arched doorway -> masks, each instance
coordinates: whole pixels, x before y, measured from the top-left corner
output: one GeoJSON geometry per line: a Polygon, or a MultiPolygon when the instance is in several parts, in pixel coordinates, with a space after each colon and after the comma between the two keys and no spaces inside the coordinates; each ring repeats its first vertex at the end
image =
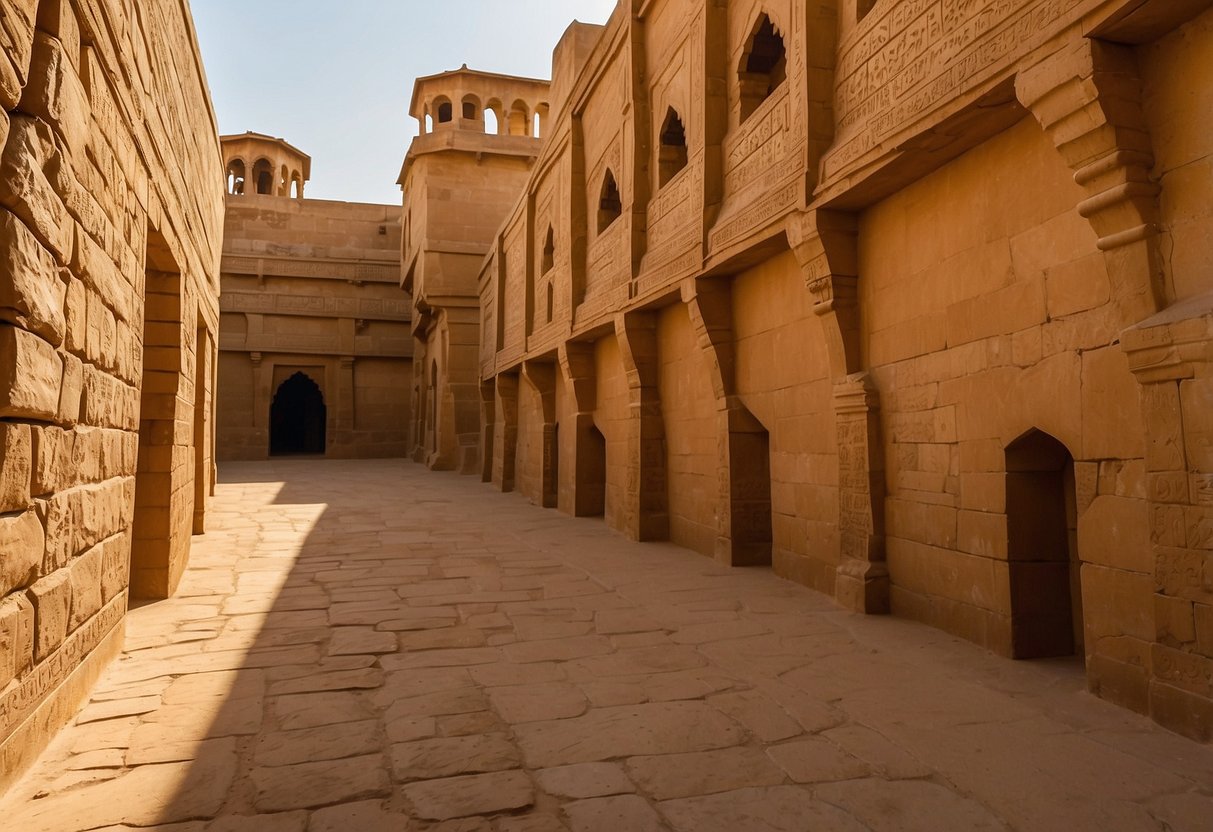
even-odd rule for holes
{"type": "Polygon", "coordinates": [[[1014,441],[1006,450],[1006,497],[1013,657],[1019,659],[1043,658],[1081,654],[1083,649],[1083,623],[1080,570],[1077,548],[1077,513],[1073,457],[1059,440],[1035,428],[1014,441]]]}
{"type": "Polygon", "coordinates": [[[297,372],[281,384],[276,393],[271,407],[270,430],[270,456],[303,455],[320,455],[326,452],[327,410],[322,393],[316,383],[303,372],[297,372]]]}

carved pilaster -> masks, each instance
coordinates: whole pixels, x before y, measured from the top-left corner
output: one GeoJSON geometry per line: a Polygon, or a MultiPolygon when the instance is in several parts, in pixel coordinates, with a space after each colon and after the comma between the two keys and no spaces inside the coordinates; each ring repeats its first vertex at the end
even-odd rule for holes
{"type": "Polygon", "coordinates": [[[884,470],[879,418],[879,396],[871,379],[866,373],[858,373],[836,384],[834,390],[839,471],[839,508],[840,562],[837,572],[836,595],[838,601],[849,609],[870,613],[884,613],[889,611],[889,575],[885,559],[884,534],[884,470]]]}
{"type": "Polygon", "coordinates": [[[502,373],[496,377],[496,410],[494,444],[493,483],[500,491],[507,492],[513,491],[515,484],[515,467],[517,444],[518,387],[519,379],[517,373],[502,373]]]}
{"type": "Polygon", "coordinates": [[[1129,326],[1157,312],[1164,304],[1164,269],[1159,247],[1159,184],[1150,178],[1155,159],[1142,108],[1142,91],[1132,48],[1084,38],[1019,74],[1016,83],[1017,96],[1040,123],[1088,196],[1077,207],[1096,232],[1105,258],[1121,326],[1129,326]]]}
{"type": "Polygon", "coordinates": [[[1146,435],[1147,493],[1154,567],[1155,641],[1151,648],[1149,703],[1151,716],[1163,725],[1201,741],[1213,741],[1213,565],[1213,395],[1213,297],[1212,293],[1173,307],[1126,331],[1121,338],[1132,370],[1143,387],[1141,398],[1146,435]]]}
{"type": "Polygon", "coordinates": [[[715,559],[728,566],[770,564],[772,542],[771,521],[769,452],[766,448],[766,429],[745,407],[735,390],[735,337],[732,327],[732,288],[725,277],[688,280],[682,290],[705,363],[708,367],[717,405],[718,486],[717,535],[714,552],[715,559]]]}
{"type": "Polygon", "coordinates": [[[834,387],[834,401],[839,467],[839,542],[836,599],[850,610],[876,614],[889,611],[889,580],[884,547],[884,471],[878,390],[862,366],[858,290],[858,235],[855,215],[817,210],[794,219],[789,226],[789,238],[805,276],[807,287],[815,301],[814,309],[823,328],[834,387]]]}
{"type": "Polygon", "coordinates": [[[557,507],[558,500],[558,468],[559,450],[556,443],[556,366],[549,361],[526,361],[523,366],[523,375],[529,383],[540,395],[543,422],[542,433],[541,506],[549,508],[557,507]]]}
{"type": "Polygon", "coordinates": [[[483,381],[480,386],[481,406],[482,443],[480,450],[480,462],[481,482],[491,483],[493,478],[496,414],[495,380],[483,381]]]}
{"type": "Polygon", "coordinates": [[[571,425],[562,432],[563,458],[572,460],[572,470],[558,487],[563,493],[560,503],[565,510],[578,517],[603,515],[605,495],[605,453],[604,442],[594,423],[594,412],[597,406],[597,386],[593,344],[586,342],[570,342],[561,346],[559,353],[559,364],[566,388],[571,394],[575,411],[571,418],[571,425]]]}
{"type": "Polygon", "coordinates": [[[658,384],[659,369],[656,324],[656,316],[651,313],[627,313],[616,318],[616,331],[629,389],[629,411],[626,460],[628,465],[625,495],[625,533],[634,540],[667,540],[669,535],[668,497],[664,427],[658,384]]]}

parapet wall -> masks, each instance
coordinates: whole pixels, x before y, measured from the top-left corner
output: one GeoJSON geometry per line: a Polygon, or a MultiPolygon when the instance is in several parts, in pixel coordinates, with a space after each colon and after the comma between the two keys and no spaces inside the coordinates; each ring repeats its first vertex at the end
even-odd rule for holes
{"type": "Polygon", "coordinates": [[[223,201],[222,167],[217,134],[188,5],[172,0],[117,4],[82,0],[5,0],[0,6],[0,106],[0,377],[0,787],[20,772],[75,707],[119,645],[129,597],[161,598],[173,593],[187,560],[191,533],[202,530],[212,475],[212,422],[223,201]]]}

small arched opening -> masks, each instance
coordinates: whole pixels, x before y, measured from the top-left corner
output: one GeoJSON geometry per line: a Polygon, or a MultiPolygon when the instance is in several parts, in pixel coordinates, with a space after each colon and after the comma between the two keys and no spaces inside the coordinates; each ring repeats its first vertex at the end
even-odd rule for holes
{"type": "Polygon", "coordinates": [[[536,106],[533,125],[533,134],[534,138],[542,138],[547,135],[548,119],[550,111],[550,106],[546,103],[541,103],[536,106]]]}
{"type": "Polygon", "coordinates": [[[549,224],[547,231],[542,256],[540,274],[546,274],[554,268],[555,248],[554,228],[549,224]]]}
{"type": "Polygon", "coordinates": [[[478,98],[469,94],[462,100],[462,119],[470,121],[478,121],[480,117],[480,103],[478,98]]]}
{"type": "Polygon", "coordinates": [[[434,120],[432,115],[428,112],[424,115],[423,128],[423,132],[428,135],[434,131],[434,120]]]}
{"type": "Polygon", "coordinates": [[[520,100],[516,100],[512,106],[509,115],[508,124],[510,136],[529,136],[528,123],[529,109],[526,103],[520,100]]]}
{"type": "Polygon", "coordinates": [[[755,24],[742,56],[738,71],[741,121],[745,121],[776,91],[786,78],[786,50],[783,36],[767,14],[763,14],[755,24]]]}
{"type": "Polygon", "coordinates": [[[452,122],[454,112],[452,103],[447,99],[443,98],[436,101],[437,120],[439,124],[446,124],[452,122]]]}
{"type": "Polygon", "coordinates": [[[326,452],[327,410],[321,389],[305,372],[297,372],[280,385],[273,399],[270,417],[270,455],[275,456],[302,455],[321,455],[326,452]]]}
{"type": "Polygon", "coordinates": [[[241,195],[244,193],[246,177],[246,165],[242,159],[237,158],[230,161],[227,168],[227,193],[235,195],[241,195]]]}
{"type": "Polygon", "coordinates": [[[661,188],[685,168],[688,162],[688,152],[685,128],[681,118],[675,108],[669,107],[659,135],[658,184],[661,188]]]}
{"type": "Polygon", "coordinates": [[[260,195],[272,195],[274,187],[274,176],[272,164],[266,159],[261,159],[256,162],[253,170],[256,193],[260,195]]]}
{"type": "Polygon", "coordinates": [[[291,197],[295,199],[302,199],[304,187],[302,177],[300,173],[296,172],[292,174],[291,181],[291,197]]]}
{"type": "Polygon", "coordinates": [[[1007,536],[1010,587],[1012,657],[1022,659],[1067,656],[1082,652],[1083,628],[1081,585],[1081,566],[1077,550],[1077,509],[1073,457],[1059,440],[1042,431],[1033,428],[1006,448],[1006,490],[1007,536]]]}
{"type": "Polygon", "coordinates": [[[622,204],[619,189],[613,171],[606,169],[600,195],[597,216],[597,229],[599,233],[603,232],[619,218],[622,212],[622,204]]]}

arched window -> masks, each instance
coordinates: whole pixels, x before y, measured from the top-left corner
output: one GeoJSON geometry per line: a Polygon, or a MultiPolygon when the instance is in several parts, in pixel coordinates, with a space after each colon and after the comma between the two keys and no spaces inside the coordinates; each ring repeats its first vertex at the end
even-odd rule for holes
{"type": "Polygon", "coordinates": [[[505,110],[501,101],[493,98],[484,105],[485,133],[492,135],[498,135],[504,133],[503,128],[508,120],[505,117],[505,110]]]}
{"type": "Polygon", "coordinates": [[[622,214],[622,206],[621,197],[615,177],[611,170],[607,168],[601,190],[597,218],[597,227],[599,234],[604,231],[622,214]]]}
{"type": "Polygon", "coordinates": [[[448,100],[444,99],[440,99],[437,103],[436,107],[437,111],[437,121],[441,124],[449,123],[453,121],[453,104],[448,100]]]}
{"type": "Polygon", "coordinates": [[[550,111],[549,105],[545,103],[539,103],[536,108],[534,120],[534,138],[541,138],[547,135],[548,119],[550,111]]]}
{"type": "Polygon", "coordinates": [[[509,130],[509,135],[516,136],[525,136],[529,135],[528,124],[529,109],[525,102],[518,100],[512,105],[508,122],[509,130]]]}
{"type": "Polygon", "coordinates": [[[541,275],[551,271],[554,266],[555,245],[554,234],[554,229],[549,225],[544,246],[541,264],[541,275]]]}
{"type": "Polygon", "coordinates": [[[738,71],[740,96],[740,116],[743,123],[786,79],[786,51],[783,37],[767,14],[763,14],[756,23],[742,56],[738,71]]]}
{"type": "Polygon", "coordinates": [[[469,95],[464,98],[462,104],[462,119],[473,121],[480,119],[480,109],[479,100],[474,96],[469,95]]]}
{"type": "Polygon", "coordinates": [[[679,115],[674,108],[669,107],[659,137],[658,178],[659,187],[663,186],[687,166],[688,160],[688,153],[685,128],[679,115]]]}
{"type": "Polygon", "coordinates": [[[227,187],[228,193],[235,195],[242,195],[244,192],[246,176],[246,166],[242,159],[237,158],[230,161],[227,170],[227,187]]]}
{"type": "Polygon", "coordinates": [[[268,159],[260,159],[254,166],[253,170],[256,193],[260,195],[272,195],[274,190],[274,175],[272,165],[268,159]]]}
{"type": "Polygon", "coordinates": [[[434,123],[433,116],[427,112],[424,118],[424,133],[427,134],[432,133],[434,129],[434,123]]]}

